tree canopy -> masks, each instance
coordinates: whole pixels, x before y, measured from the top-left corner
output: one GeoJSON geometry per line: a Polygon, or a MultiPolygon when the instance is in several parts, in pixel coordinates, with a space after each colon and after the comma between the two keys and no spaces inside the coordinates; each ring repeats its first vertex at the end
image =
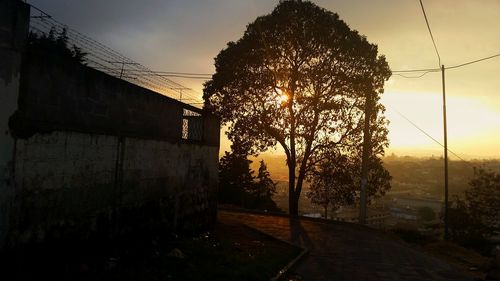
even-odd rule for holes
{"type": "Polygon", "coordinates": [[[319,164],[335,153],[354,155],[358,153],[362,140],[364,105],[369,96],[373,102],[373,110],[379,114],[371,114],[373,155],[381,154],[387,144],[386,120],[381,113],[385,110],[378,101],[385,81],[391,74],[384,56],[378,56],[377,46],[369,43],[365,37],[353,30],[335,14],[307,1],[281,1],[271,14],[259,17],[252,23],[248,25],[243,37],[236,42],[230,42],[215,58],[216,71],[211,80],[206,83],[204,90],[205,108],[221,117],[222,123],[229,125],[228,134],[230,139],[243,138],[251,144],[251,153],[257,154],[279,144],[286,155],[289,172],[289,205],[291,214],[298,214],[298,201],[305,178],[317,168],[319,164]]]}

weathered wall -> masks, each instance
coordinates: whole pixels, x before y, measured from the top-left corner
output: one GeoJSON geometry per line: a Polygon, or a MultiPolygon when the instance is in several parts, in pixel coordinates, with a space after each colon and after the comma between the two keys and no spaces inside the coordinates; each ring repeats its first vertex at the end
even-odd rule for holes
{"type": "Polygon", "coordinates": [[[16,153],[16,174],[17,198],[15,208],[17,214],[15,218],[11,243],[15,244],[43,240],[47,237],[59,237],[65,235],[87,236],[98,230],[98,220],[104,218],[108,228],[115,211],[119,224],[116,231],[125,231],[130,228],[162,223],[173,229],[182,230],[205,226],[215,218],[215,194],[217,186],[217,167],[218,147],[191,144],[172,143],[163,141],[69,132],[55,132],[50,134],[37,134],[27,139],[18,139],[16,153]]]}
{"type": "Polygon", "coordinates": [[[19,1],[0,0],[0,249],[3,245],[9,226],[9,221],[11,204],[14,192],[14,185],[12,180],[13,172],[13,161],[15,141],[8,126],[8,122],[9,118],[17,108],[17,104],[19,88],[21,61],[21,53],[26,42],[29,14],[29,6],[19,1]]]}
{"type": "Polygon", "coordinates": [[[181,123],[183,104],[177,101],[77,63],[70,59],[29,48],[25,55],[22,71],[21,84],[18,110],[11,120],[11,126],[19,137],[28,137],[36,133],[46,133],[59,130],[66,130],[86,132],[101,134],[110,134],[167,139],[171,141],[178,141],[181,133],[181,123]]]}
{"type": "Polygon", "coordinates": [[[28,45],[25,50],[13,47],[14,38],[26,38],[29,15],[29,9],[24,10],[19,24],[14,27],[6,23],[16,22],[13,18],[15,7],[27,7],[17,0],[0,0],[2,33],[7,25],[10,34],[0,39],[2,107],[0,118],[2,150],[0,156],[2,183],[0,191],[0,244],[7,240],[11,245],[60,237],[73,237],[84,238],[94,234],[112,235],[138,228],[162,226],[179,231],[209,226],[215,219],[218,176],[219,122],[217,118],[188,105],[82,65],[69,58],[43,52],[28,45]]]}
{"type": "MultiPolygon", "coordinates": [[[[10,119],[10,126],[16,135],[22,138],[29,137],[37,133],[47,133],[64,130],[101,134],[108,134],[135,137],[167,140],[173,142],[181,142],[183,110],[188,109],[203,115],[201,110],[173,99],[104,73],[76,62],[73,59],[30,47],[24,54],[19,92],[18,110],[10,119]]],[[[205,145],[219,146],[219,138],[214,132],[218,130],[218,121],[212,117],[204,114],[205,131],[202,140],[205,145]]]]}

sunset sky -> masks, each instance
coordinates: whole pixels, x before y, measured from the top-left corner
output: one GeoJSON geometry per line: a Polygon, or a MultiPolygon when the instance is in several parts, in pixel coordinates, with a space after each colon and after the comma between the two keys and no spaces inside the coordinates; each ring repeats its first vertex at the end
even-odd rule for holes
{"type": "MultiPolygon", "coordinates": [[[[279,1],[259,0],[181,0],[107,1],[29,0],[28,2],[42,9],[58,20],[105,44],[154,70],[203,73],[214,73],[213,59],[228,41],[235,41],[241,37],[247,24],[259,16],[270,12],[279,1]]],[[[446,76],[448,106],[449,148],[464,158],[500,158],[500,57],[493,59],[461,68],[447,71],[446,76]]],[[[379,53],[385,55],[392,70],[431,68],[438,67],[437,58],[423,18],[418,0],[379,0],[375,1],[347,0],[316,0],[315,4],[337,13],[352,28],[367,36],[369,41],[379,46],[379,53]]],[[[424,4],[444,66],[451,66],[500,53],[500,0],[425,0],[424,4]]],[[[409,79],[394,75],[387,83],[383,101],[387,108],[387,117],[391,121],[389,138],[391,143],[388,152],[421,156],[442,154],[442,148],[415,128],[396,112],[403,114],[442,143],[441,73],[429,73],[421,78],[409,79]]],[[[174,79],[178,82],[192,88],[202,95],[202,80],[174,79]]],[[[228,142],[222,140],[222,150],[228,149],[228,142]]]]}

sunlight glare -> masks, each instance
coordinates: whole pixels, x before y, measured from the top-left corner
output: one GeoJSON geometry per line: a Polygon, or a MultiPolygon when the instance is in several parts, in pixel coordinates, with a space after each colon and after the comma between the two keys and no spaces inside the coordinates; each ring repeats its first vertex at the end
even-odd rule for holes
{"type": "Polygon", "coordinates": [[[278,95],[276,99],[279,104],[286,104],[289,100],[290,97],[289,96],[286,91],[283,91],[282,88],[278,87],[276,87],[276,92],[278,95]]]}

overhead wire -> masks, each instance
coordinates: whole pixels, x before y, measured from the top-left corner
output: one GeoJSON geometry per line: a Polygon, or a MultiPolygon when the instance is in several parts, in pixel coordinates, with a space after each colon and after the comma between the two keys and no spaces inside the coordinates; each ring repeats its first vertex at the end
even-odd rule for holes
{"type": "MultiPolygon", "coordinates": [[[[185,77],[175,77],[176,73],[163,73],[167,75],[160,75],[141,64],[137,63],[118,52],[95,40],[79,32],[56,20],[51,16],[37,7],[30,4],[32,8],[32,14],[30,22],[30,29],[38,33],[47,35],[51,29],[60,34],[62,30],[66,30],[68,43],[79,47],[82,51],[86,53],[85,60],[87,65],[119,78],[127,81],[153,90],[176,99],[180,95],[180,91],[174,89],[183,88],[182,95],[197,101],[201,101],[201,94],[170,79],[167,77],[182,78],[187,78],[193,76],[186,73],[179,73],[178,76],[187,76],[185,77]],[[122,71],[122,64],[129,66],[122,71]],[[117,62],[113,65],[112,61],[117,62]],[[173,75],[167,76],[169,74],[173,75]]],[[[196,79],[204,79],[208,77],[196,77],[196,79]]]]}
{"type": "Polygon", "coordinates": [[[428,30],[429,33],[432,40],[433,45],[438,58],[438,64],[440,68],[441,66],[441,58],[433,35],[431,30],[427,16],[425,10],[422,0],[419,0],[420,4],[424,17],[428,30]]]}
{"type": "Polygon", "coordinates": [[[447,70],[452,69],[458,68],[472,64],[480,62],[491,59],[498,57],[500,57],[500,54],[495,54],[497,55],[494,55],[486,57],[472,61],[471,61],[457,65],[449,67],[446,67],[447,70]]]}
{"type": "MultiPolygon", "coordinates": [[[[90,67],[96,68],[95,65],[102,67],[105,72],[114,76],[119,77],[121,69],[111,62],[114,61],[122,60],[124,64],[135,63],[131,60],[123,57],[119,54],[113,54],[108,51],[102,51],[102,48],[94,48],[90,47],[85,43],[75,39],[75,38],[68,27],[49,23],[42,18],[42,20],[36,23],[31,23],[31,27],[37,24],[44,26],[44,28],[50,31],[52,28],[56,32],[60,33],[64,29],[66,29],[68,33],[68,41],[72,44],[83,48],[86,53],[86,61],[91,63],[90,67]],[[110,71],[111,68],[114,71],[110,71]],[[94,59],[88,58],[93,57],[94,59]]],[[[147,88],[153,89],[160,92],[165,93],[166,87],[157,81],[148,77],[140,77],[141,79],[137,81],[129,81],[126,77],[122,77],[122,79],[137,84],[145,86],[147,88]]]]}
{"type": "MultiPolygon", "coordinates": [[[[113,65],[109,66],[99,61],[107,61],[118,60],[124,64],[134,63],[133,68],[124,70],[124,78],[130,82],[142,84],[148,88],[152,88],[156,90],[169,90],[181,88],[189,92],[182,92],[183,100],[192,101],[191,105],[203,104],[203,100],[192,94],[203,95],[195,91],[167,78],[167,77],[209,80],[212,74],[206,73],[177,72],[173,71],[154,71],[142,65],[137,63],[103,44],[75,30],[70,28],[54,19],[54,18],[35,6],[30,5],[44,16],[35,16],[31,17],[37,20],[38,26],[35,23],[29,27],[40,33],[45,33],[40,29],[48,29],[52,28],[57,29],[59,33],[65,28],[68,33],[68,37],[74,45],[80,46],[84,45],[88,56],[94,57],[97,61],[87,57],[86,60],[90,63],[94,64],[93,68],[105,70],[111,75],[116,76],[120,74],[121,68],[117,67],[113,65]],[[137,81],[130,81],[128,79],[137,81]]],[[[418,69],[396,70],[391,73],[406,78],[420,78],[429,73],[442,71],[440,68],[428,68],[424,69],[418,69]],[[416,76],[408,76],[404,73],[420,73],[416,76]]],[[[439,65],[441,65],[441,59],[427,17],[422,1],[423,0],[419,0],[429,33],[431,37],[436,53],[438,57],[439,65]]],[[[449,67],[445,69],[453,69],[494,58],[500,57],[500,54],[491,56],[449,67]]],[[[442,144],[397,110],[394,110],[401,116],[411,124],[435,142],[444,147],[442,144]]],[[[454,152],[448,149],[448,151],[461,160],[468,163],[454,152]]],[[[181,91],[176,91],[178,95],[181,91]]],[[[174,94],[170,91],[170,95],[174,94]]]]}
{"type": "Polygon", "coordinates": [[[415,76],[409,76],[399,73],[395,73],[394,75],[400,76],[400,77],[413,79],[420,78],[424,76],[429,73],[431,73],[431,71],[426,71],[428,72],[425,72],[419,75],[415,76]]]}
{"type": "Polygon", "coordinates": [[[155,73],[162,74],[170,74],[181,75],[198,76],[210,76],[214,74],[206,73],[201,73],[183,72],[165,71],[154,71],[155,73]]]}
{"type": "MultiPolygon", "coordinates": [[[[442,70],[438,68],[428,68],[426,69],[416,69],[400,70],[390,71],[394,74],[405,78],[419,78],[429,73],[434,72],[439,72],[442,70]],[[424,73],[414,77],[416,76],[407,76],[402,73],[424,73]]],[[[488,60],[495,58],[500,57],[500,53],[498,54],[497,54],[485,57],[471,61],[452,66],[448,67],[445,67],[446,70],[449,70],[458,68],[469,65],[488,60]]]]}
{"type": "MultiPolygon", "coordinates": [[[[444,145],[428,133],[414,122],[407,117],[396,109],[391,107],[387,107],[397,113],[399,115],[417,129],[429,138],[439,145],[444,148],[444,145]]],[[[450,149],[449,148],[446,150],[462,161],[466,163],[470,166],[474,168],[476,168],[470,162],[466,160],[461,157],[456,153],[450,149]]]]}
{"type": "Polygon", "coordinates": [[[403,73],[420,72],[437,72],[441,70],[440,68],[428,68],[426,69],[416,69],[400,70],[396,70],[390,71],[393,73],[403,73]]]}

